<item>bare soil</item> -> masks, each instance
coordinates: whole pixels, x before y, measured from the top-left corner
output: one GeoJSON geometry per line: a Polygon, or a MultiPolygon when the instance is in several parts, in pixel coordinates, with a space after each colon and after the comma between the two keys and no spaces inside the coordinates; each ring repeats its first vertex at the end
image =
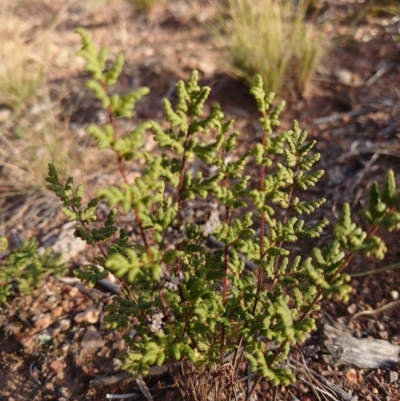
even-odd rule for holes
{"type": "MultiPolygon", "coordinates": [[[[322,12],[329,24],[326,34],[332,44],[313,79],[301,95],[288,88],[280,94],[288,103],[282,115],[282,129],[289,127],[293,118],[318,141],[317,149],[322,155],[320,164],[327,173],[312,195],[328,199],[322,212],[329,220],[338,214],[344,201],[350,202],[356,210],[366,202],[368,183],[374,180],[381,182],[386,171],[391,167],[400,178],[400,46],[391,37],[400,27],[399,18],[392,13],[376,12],[362,16],[364,3],[325,0],[322,12]]],[[[128,379],[106,386],[90,386],[91,380],[119,373],[117,354],[126,348],[121,333],[106,329],[103,323],[103,308],[112,301],[112,293],[103,288],[90,289],[72,279],[74,270],[92,256],[82,252],[69,259],[70,271],[66,279],[48,278],[29,296],[14,294],[6,304],[0,306],[0,400],[105,400],[107,395],[138,392],[137,382],[128,379]],[[86,316],[81,322],[76,316],[91,307],[95,316],[92,321],[86,316]]],[[[178,79],[186,79],[193,68],[200,70],[201,83],[212,87],[210,103],[218,101],[226,113],[237,115],[237,127],[245,134],[241,146],[245,147],[257,133],[257,111],[246,86],[218,70],[218,54],[200,20],[201,13],[212,13],[213,9],[204,0],[192,4],[182,1],[163,2],[148,13],[139,14],[127,3],[116,1],[107,6],[88,8],[73,5],[66,10],[61,23],[52,31],[52,43],[62,51],[62,47],[79,49],[79,38],[72,29],[83,25],[96,43],[108,46],[112,53],[122,49],[127,60],[119,90],[125,91],[140,86],[150,86],[151,94],[139,103],[134,121],[121,123],[121,130],[149,118],[161,120],[160,102],[163,97],[173,98],[173,89],[178,79]]],[[[400,308],[397,304],[378,313],[356,314],[365,310],[373,311],[398,299],[400,291],[400,271],[394,270],[352,278],[353,291],[348,305],[332,300],[324,301],[318,320],[321,327],[325,321],[339,322],[360,337],[378,338],[400,345],[400,308]]],[[[317,352],[305,358],[307,366],[339,386],[356,400],[400,400],[399,365],[389,369],[362,369],[349,366],[328,366],[317,352]]],[[[82,60],[73,58],[64,69],[50,71],[47,77],[49,88],[60,108],[59,120],[68,122],[70,131],[81,131],[87,124],[104,118],[101,108],[83,87],[87,75],[82,72],[82,60]]],[[[253,397],[259,400],[295,400],[310,401],[333,398],[314,391],[320,385],[310,379],[305,368],[298,373],[298,382],[291,386],[274,388],[267,383],[262,383],[253,397]]],[[[61,215],[38,227],[38,222],[43,221],[39,212],[28,219],[22,219],[11,227],[22,239],[34,234],[41,241],[52,231],[57,237],[65,225],[61,215]]],[[[356,260],[348,269],[349,274],[364,272],[398,262],[400,233],[384,234],[389,250],[385,262],[356,260]]],[[[112,182],[118,173],[111,155],[102,159],[93,159],[85,166],[92,175],[88,182],[90,194],[99,183],[112,182]]],[[[145,379],[154,399],[179,400],[180,395],[169,375],[145,379]]],[[[48,16],[48,9],[38,1],[20,10],[21,18],[31,17],[39,24],[43,16],[48,16]]],[[[304,347],[322,343],[322,333],[318,330],[304,347]]],[[[54,9],[62,4],[55,2],[54,9]]]]}

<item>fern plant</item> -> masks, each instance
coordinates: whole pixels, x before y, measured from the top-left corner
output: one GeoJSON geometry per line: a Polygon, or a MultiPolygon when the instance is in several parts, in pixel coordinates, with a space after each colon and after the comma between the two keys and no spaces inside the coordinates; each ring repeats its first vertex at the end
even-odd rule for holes
{"type": "MultiPolygon", "coordinates": [[[[19,292],[23,294],[31,293],[39,284],[43,277],[50,275],[60,275],[65,272],[66,266],[60,262],[60,256],[54,255],[48,247],[41,255],[33,238],[32,240],[24,241],[21,246],[11,251],[6,253],[4,258],[0,262],[0,304],[6,302],[12,292],[13,284],[17,287],[19,292]]],[[[0,237],[0,252],[4,252],[8,251],[8,243],[5,237],[0,237]]]]}
{"type": "MultiPolygon", "coordinates": [[[[232,131],[233,117],[227,119],[217,103],[208,115],[203,112],[211,88],[199,86],[197,71],[193,72],[189,80],[176,85],[177,100],[175,105],[165,98],[162,104],[168,127],[163,129],[156,121],[148,121],[119,137],[115,135],[114,124],[117,117],[131,118],[136,101],[149,91],[142,87],[124,96],[112,94],[109,87],[115,84],[123,67],[123,56],[119,55],[110,69],[105,70],[106,49],[97,50],[84,30],[78,29],[83,45],[79,53],[86,61],[86,69],[92,77],[87,86],[108,112],[109,120],[104,126],[91,125],[87,131],[98,141],[99,149],[111,148],[114,152],[123,184],[98,189],[97,196],[86,205],[82,204],[83,186],[74,188],[72,176],[62,183],[54,165],[49,165],[48,188],[56,193],[63,203],[63,211],[69,220],[80,222],[75,235],[99,248],[100,254],[96,264],[86,266],[78,275],[91,285],[110,271],[121,280],[124,292],[108,308],[107,323],[110,328],[134,328],[135,337],[125,337],[130,349],[123,353],[123,369],[138,375],[147,373],[151,366],[183,361],[187,370],[208,378],[208,391],[215,387],[221,367],[230,368],[231,381],[218,391],[234,392],[240,361],[246,360],[252,372],[274,384],[288,383],[295,378],[284,362],[292,348],[315,329],[314,312],[318,310],[320,300],[335,295],[346,301],[351,288],[344,270],[356,253],[384,258],[386,246],[375,233],[380,225],[391,231],[400,227],[399,200],[393,173],[389,170],[381,193],[376,183],[371,186],[369,206],[360,214],[370,228],[365,231],[352,222],[349,205],[345,204],[341,216],[333,226],[333,240],[323,248],[314,248],[310,255],[296,254],[291,245],[300,240],[310,240],[312,244],[328,224],[327,220],[307,222],[307,217],[324,203],[325,199],[304,199],[304,192],[321,178],[323,171],[313,168],[321,155],[313,151],[315,141],[307,141],[307,134],[294,122],[291,130],[275,133],[284,104],[272,105],[274,95],[265,95],[260,76],[251,91],[257,102],[263,134],[260,142],[252,144],[242,155],[237,152],[238,132],[232,131]],[[117,222],[117,212],[133,213],[138,236],[132,239],[117,222]],[[96,206],[102,201],[108,202],[110,211],[104,223],[96,222],[96,206]],[[125,168],[135,162],[142,167],[140,176],[130,182],[125,168]],[[158,144],[158,151],[148,152],[144,146],[148,134],[158,144]]],[[[191,387],[187,395],[199,391],[191,387]]]]}

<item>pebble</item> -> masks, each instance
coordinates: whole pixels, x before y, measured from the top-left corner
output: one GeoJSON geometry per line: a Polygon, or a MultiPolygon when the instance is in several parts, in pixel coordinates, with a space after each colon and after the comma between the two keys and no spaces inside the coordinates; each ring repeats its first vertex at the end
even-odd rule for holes
{"type": "Polygon", "coordinates": [[[100,311],[94,307],[90,307],[88,308],[82,312],[77,313],[74,318],[75,323],[85,323],[94,324],[98,322],[100,314],[100,311]]]}
{"type": "Polygon", "coordinates": [[[354,303],[350,305],[347,308],[348,313],[352,315],[356,313],[357,309],[357,305],[354,303]]]}
{"type": "Polygon", "coordinates": [[[382,339],[387,341],[389,338],[388,332],[385,330],[381,331],[379,331],[379,335],[382,339]]]}
{"type": "Polygon", "coordinates": [[[394,335],[391,339],[391,343],[394,345],[400,345],[400,335],[394,335]]]}
{"type": "Polygon", "coordinates": [[[392,384],[397,382],[399,378],[399,374],[398,373],[394,371],[390,371],[389,376],[389,384],[392,384]]]}
{"type": "Polygon", "coordinates": [[[91,325],[92,326],[88,326],[82,338],[81,343],[81,347],[85,349],[92,349],[99,348],[103,347],[104,343],[102,337],[95,327],[91,325]]]}
{"type": "Polygon", "coordinates": [[[73,286],[69,288],[68,294],[70,297],[77,298],[82,298],[82,294],[81,293],[77,287],[73,287],[73,286]]]}
{"type": "Polygon", "coordinates": [[[70,347],[70,344],[66,343],[65,343],[61,346],[60,351],[65,354],[69,351],[70,347]]]}
{"type": "Polygon", "coordinates": [[[114,371],[118,371],[122,365],[123,363],[120,359],[116,358],[115,358],[112,360],[112,364],[114,371]]]}
{"type": "MultiPolygon", "coordinates": [[[[58,390],[59,393],[61,397],[67,400],[70,399],[70,395],[67,387],[60,387],[58,390]]],[[[61,401],[61,398],[59,398],[58,401],[61,401]]]]}
{"type": "Polygon", "coordinates": [[[336,77],[337,77],[339,82],[346,85],[350,85],[351,84],[353,79],[353,75],[351,71],[346,69],[338,69],[335,73],[336,77]]]}
{"type": "Polygon", "coordinates": [[[69,319],[61,319],[58,323],[57,328],[61,331],[68,331],[71,326],[71,320],[69,319]]]}
{"type": "Polygon", "coordinates": [[[50,313],[42,313],[40,314],[34,318],[34,322],[33,325],[36,329],[40,330],[44,330],[48,328],[51,325],[52,321],[52,317],[50,313]]]}
{"type": "Polygon", "coordinates": [[[378,321],[376,321],[375,324],[378,331],[385,331],[385,326],[382,322],[378,321]]]}
{"type": "Polygon", "coordinates": [[[0,110],[0,123],[3,123],[10,119],[12,114],[11,110],[6,108],[4,108],[0,110]]]}
{"type": "Polygon", "coordinates": [[[356,381],[354,382],[358,381],[357,373],[355,369],[351,368],[345,374],[346,377],[348,381],[352,382],[356,381]]]}
{"type": "Polygon", "coordinates": [[[62,306],[58,306],[53,309],[52,308],[51,314],[54,319],[56,319],[60,317],[63,313],[63,309],[62,306]]]}
{"type": "Polygon", "coordinates": [[[390,290],[390,294],[393,300],[398,300],[399,298],[399,292],[395,290],[392,290],[391,292],[390,290]]]}
{"type": "Polygon", "coordinates": [[[62,359],[60,360],[56,360],[52,361],[49,365],[49,369],[54,372],[56,373],[60,373],[61,372],[65,369],[66,365],[66,362],[62,359]]]}
{"type": "Polygon", "coordinates": [[[35,343],[34,337],[28,331],[17,336],[16,337],[17,342],[19,342],[25,349],[29,349],[34,347],[35,343]]]}
{"type": "Polygon", "coordinates": [[[369,287],[365,287],[361,290],[361,294],[365,297],[369,297],[371,294],[371,289],[369,287]]]}

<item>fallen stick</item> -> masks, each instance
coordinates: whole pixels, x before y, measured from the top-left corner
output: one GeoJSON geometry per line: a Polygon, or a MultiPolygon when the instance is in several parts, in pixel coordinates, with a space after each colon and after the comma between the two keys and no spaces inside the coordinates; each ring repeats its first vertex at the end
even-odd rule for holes
{"type": "Polygon", "coordinates": [[[369,339],[359,339],[354,337],[350,334],[339,329],[325,324],[324,329],[324,334],[326,338],[324,344],[329,354],[322,355],[325,362],[332,365],[352,365],[359,368],[373,369],[380,368],[386,368],[393,369],[399,363],[399,358],[400,346],[394,345],[385,340],[369,339]]]}

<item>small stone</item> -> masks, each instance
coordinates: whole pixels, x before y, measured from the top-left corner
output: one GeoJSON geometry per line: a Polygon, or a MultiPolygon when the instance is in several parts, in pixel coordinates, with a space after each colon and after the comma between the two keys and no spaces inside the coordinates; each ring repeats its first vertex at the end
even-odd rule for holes
{"type": "Polygon", "coordinates": [[[57,300],[56,296],[52,295],[49,295],[47,299],[47,302],[50,304],[54,304],[57,300]]]}
{"type": "Polygon", "coordinates": [[[54,308],[51,312],[52,317],[55,319],[59,318],[63,313],[63,309],[62,306],[58,306],[54,308]]]}
{"type": "Polygon", "coordinates": [[[348,313],[352,315],[356,313],[357,309],[357,305],[354,303],[350,305],[347,308],[348,313]]]}
{"type": "Polygon", "coordinates": [[[363,295],[365,297],[369,297],[371,294],[371,289],[368,287],[364,287],[361,291],[361,295],[363,295]]]}
{"type": "Polygon", "coordinates": [[[378,321],[376,321],[375,324],[378,331],[383,331],[385,330],[385,326],[382,322],[378,321]]]}
{"type": "Polygon", "coordinates": [[[0,109],[0,123],[4,123],[5,122],[11,118],[11,114],[12,114],[11,110],[6,108],[2,108],[4,109],[0,109]]]}
{"type": "Polygon", "coordinates": [[[70,287],[69,292],[69,296],[75,298],[81,298],[82,296],[82,295],[78,288],[76,287],[70,287]]]}
{"type": "Polygon", "coordinates": [[[400,335],[394,335],[391,339],[391,343],[394,345],[400,345],[400,335]]]}
{"type": "Polygon", "coordinates": [[[68,299],[66,299],[62,301],[61,305],[63,309],[66,313],[70,312],[74,307],[74,302],[68,299]]]}
{"type": "Polygon", "coordinates": [[[381,331],[379,331],[379,335],[382,339],[387,341],[389,338],[388,332],[385,330],[381,331]]]}
{"type": "Polygon", "coordinates": [[[99,348],[103,347],[104,343],[104,342],[101,336],[95,327],[91,325],[92,326],[88,326],[82,338],[81,343],[82,348],[87,349],[92,349],[99,348]]]}
{"type": "Polygon", "coordinates": [[[49,365],[49,369],[54,372],[58,374],[59,373],[63,371],[66,366],[66,362],[62,359],[63,360],[58,360],[52,361],[49,365]]]}
{"type": "MultiPolygon", "coordinates": [[[[71,395],[70,395],[67,387],[60,387],[58,390],[59,393],[61,397],[65,398],[67,400],[71,398],[71,395]]],[[[59,397],[58,401],[61,401],[59,397]]]]}
{"type": "Polygon", "coordinates": [[[399,374],[398,373],[394,371],[390,371],[389,374],[389,384],[392,384],[397,382],[399,378],[399,374]]]}
{"type": "Polygon", "coordinates": [[[43,314],[43,313],[35,317],[33,326],[37,329],[40,330],[44,330],[48,328],[51,324],[52,322],[52,318],[50,313],[47,313],[43,314]]]}
{"type": "Polygon", "coordinates": [[[350,85],[352,83],[353,79],[353,75],[351,71],[346,69],[340,69],[335,72],[336,77],[337,77],[339,82],[346,85],[350,85]]]}
{"type": "Polygon", "coordinates": [[[399,292],[395,290],[391,290],[393,291],[390,291],[390,294],[393,300],[395,300],[399,299],[399,292]]]}
{"type": "Polygon", "coordinates": [[[118,351],[123,351],[127,347],[126,343],[124,339],[120,339],[120,340],[113,342],[112,349],[118,351]]]}
{"type": "Polygon", "coordinates": [[[66,354],[69,350],[70,349],[70,345],[67,343],[66,343],[62,345],[60,350],[61,350],[62,353],[66,354]]]}
{"type": "Polygon", "coordinates": [[[35,343],[34,337],[28,332],[25,332],[17,336],[16,337],[16,341],[20,343],[25,349],[29,349],[34,347],[35,343]]]}
{"type": "Polygon", "coordinates": [[[100,312],[99,310],[93,307],[90,307],[85,310],[84,311],[79,313],[74,317],[74,321],[77,323],[81,323],[85,322],[90,324],[94,324],[98,322],[99,318],[100,312]]]}
{"type": "Polygon", "coordinates": [[[71,326],[71,320],[69,319],[63,319],[59,321],[57,327],[60,331],[68,331],[71,326]]]}
{"type": "Polygon", "coordinates": [[[123,363],[120,359],[116,358],[115,358],[112,360],[112,364],[114,371],[118,371],[122,365],[123,363]]]}
{"type": "Polygon", "coordinates": [[[368,333],[375,333],[376,331],[375,327],[375,323],[371,320],[368,320],[367,325],[367,329],[368,333]]]}
{"type": "Polygon", "coordinates": [[[59,336],[60,332],[61,331],[57,328],[54,328],[52,331],[52,337],[55,338],[59,336]]]}
{"type": "Polygon", "coordinates": [[[351,382],[358,381],[357,373],[355,369],[352,368],[348,370],[345,375],[346,375],[347,380],[351,382]]]}
{"type": "Polygon", "coordinates": [[[93,367],[89,367],[85,365],[83,365],[81,369],[83,374],[87,376],[94,376],[98,374],[98,369],[93,367]]]}

